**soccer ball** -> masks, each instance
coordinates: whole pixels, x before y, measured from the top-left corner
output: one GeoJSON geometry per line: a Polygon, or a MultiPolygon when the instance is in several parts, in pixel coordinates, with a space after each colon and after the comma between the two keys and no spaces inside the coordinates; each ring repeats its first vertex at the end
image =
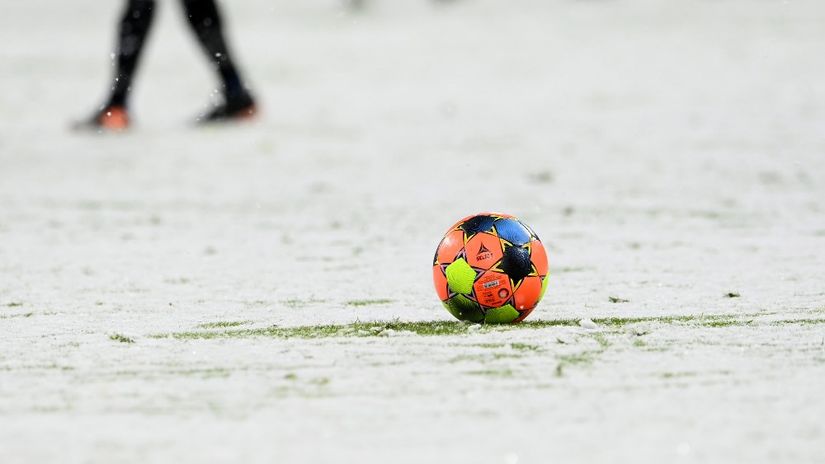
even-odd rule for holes
{"type": "Polygon", "coordinates": [[[436,250],[433,265],[433,278],[437,293],[447,310],[459,320],[481,323],[512,323],[521,321],[530,314],[546,291],[549,276],[547,255],[541,241],[530,228],[513,216],[499,213],[483,213],[465,218],[449,229],[436,250]]]}

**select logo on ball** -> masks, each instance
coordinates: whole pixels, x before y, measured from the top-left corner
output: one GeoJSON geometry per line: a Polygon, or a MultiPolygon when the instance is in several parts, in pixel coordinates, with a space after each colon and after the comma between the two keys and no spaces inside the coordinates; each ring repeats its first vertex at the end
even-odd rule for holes
{"type": "Polygon", "coordinates": [[[485,244],[482,242],[476,255],[476,259],[477,261],[481,261],[491,259],[493,258],[493,254],[490,250],[486,248],[485,244]]]}

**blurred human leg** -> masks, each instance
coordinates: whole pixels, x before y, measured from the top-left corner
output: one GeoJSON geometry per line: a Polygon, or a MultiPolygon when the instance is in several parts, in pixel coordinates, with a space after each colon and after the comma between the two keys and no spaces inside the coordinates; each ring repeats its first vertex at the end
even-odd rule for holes
{"type": "Polygon", "coordinates": [[[134,75],[137,69],[144,46],[154,18],[156,4],[155,0],[129,0],[120,24],[116,54],[116,70],[112,86],[112,90],[108,106],[119,106],[126,107],[128,98],[132,88],[134,75]]]}
{"type": "Polygon", "coordinates": [[[217,72],[221,80],[224,99],[223,103],[217,106],[209,113],[200,118],[201,121],[214,121],[241,118],[251,116],[255,113],[255,104],[248,90],[243,82],[237,67],[233,60],[224,34],[222,17],[214,0],[182,0],[187,18],[195,33],[197,38],[217,72]]]}
{"type": "Polygon", "coordinates": [[[91,117],[73,125],[77,129],[88,129],[117,131],[127,129],[130,124],[130,120],[127,109],[129,96],[132,90],[134,75],[137,69],[144,46],[154,18],[156,4],[155,0],[128,0],[119,24],[116,48],[114,55],[115,72],[113,78],[108,99],[91,117]]]}

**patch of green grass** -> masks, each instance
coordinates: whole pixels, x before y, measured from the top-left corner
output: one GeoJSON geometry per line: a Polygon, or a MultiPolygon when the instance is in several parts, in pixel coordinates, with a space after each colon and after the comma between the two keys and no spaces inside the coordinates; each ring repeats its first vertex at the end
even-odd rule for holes
{"type": "Polygon", "coordinates": [[[109,339],[115,341],[122,343],[135,343],[135,340],[129,337],[125,336],[124,335],[115,333],[109,336],[109,339]]]}
{"type": "Polygon", "coordinates": [[[541,349],[540,346],[531,344],[523,343],[511,343],[510,346],[512,349],[520,351],[538,351],[541,349]]]}
{"type": "Polygon", "coordinates": [[[710,327],[714,328],[736,326],[750,324],[753,320],[743,321],[735,319],[725,319],[722,318],[718,319],[714,319],[701,322],[704,327],[710,327]]]}
{"type": "Polygon", "coordinates": [[[794,319],[775,321],[774,324],[783,325],[814,325],[825,324],[825,318],[816,318],[812,319],[794,319]]]}
{"type": "Polygon", "coordinates": [[[69,371],[73,371],[76,369],[72,366],[64,365],[60,365],[56,363],[50,363],[46,364],[19,365],[15,366],[0,366],[0,371],[9,372],[17,371],[40,370],[52,370],[69,371]]]}
{"type": "Polygon", "coordinates": [[[610,345],[607,339],[604,335],[600,333],[595,333],[593,337],[602,349],[605,349],[610,345]]]}
{"type": "Polygon", "coordinates": [[[729,292],[724,295],[728,298],[739,298],[741,295],[737,292],[729,292]]]}
{"type": "Polygon", "coordinates": [[[328,385],[331,381],[329,378],[325,377],[318,377],[320,378],[315,378],[310,380],[309,383],[315,385],[319,386],[323,386],[328,385]]]}
{"type": "Polygon", "coordinates": [[[718,370],[714,371],[709,371],[701,372],[689,371],[667,372],[661,373],[660,376],[665,379],[671,379],[686,378],[697,377],[701,375],[706,378],[709,375],[726,376],[731,375],[731,371],[725,370],[718,370]]]}
{"type": "Polygon", "coordinates": [[[6,306],[10,308],[23,306],[23,303],[21,302],[10,302],[5,305],[6,306]]]}
{"type": "Polygon", "coordinates": [[[627,299],[625,299],[613,296],[609,296],[608,298],[609,302],[614,303],[627,303],[630,301],[627,299]]]}
{"type": "Polygon", "coordinates": [[[0,315],[0,319],[22,318],[27,318],[31,317],[35,313],[31,312],[26,312],[28,313],[14,314],[4,315],[0,315]]]}
{"type": "Polygon", "coordinates": [[[391,299],[364,299],[360,300],[355,300],[347,301],[345,305],[359,307],[375,305],[380,305],[392,303],[395,301],[391,299]]]}
{"type": "Polygon", "coordinates": [[[204,323],[198,325],[197,328],[207,329],[211,329],[228,328],[251,324],[253,321],[244,320],[246,321],[220,321],[204,323]]]}
{"type": "Polygon", "coordinates": [[[565,371],[568,367],[577,366],[584,366],[592,364],[599,356],[606,351],[610,344],[604,334],[597,333],[592,335],[593,338],[599,345],[598,349],[590,350],[559,356],[556,368],[556,377],[562,377],[565,371]]]}
{"type": "Polygon", "coordinates": [[[230,376],[232,371],[230,369],[222,367],[189,367],[176,365],[174,366],[167,366],[156,369],[148,370],[118,370],[112,374],[114,378],[120,379],[133,378],[154,379],[174,376],[183,377],[218,378],[225,378],[230,376]]]}
{"type": "Polygon", "coordinates": [[[519,353],[505,353],[497,352],[491,354],[490,359],[514,359],[521,358],[523,355],[519,353]]]}
{"type": "Polygon", "coordinates": [[[558,358],[558,363],[555,370],[556,377],[562,377],[568,367],[577,366],[584,366],[592,364],[595,360],[604,350],[604,348],[597,350],[589,350],[571,354],[563,355],[558,358]]]}
{"type": "Polygon", "coordinates": [[[544,320],[526,321],[517,325],[503,326],[506,327],[521,327],[533,329],[540,329],[552,327],[579,327],[579,319],[556,319],[554,320],[544,320]]]}
{"type": "Polygon", "coordinates": [[[320,325],[314,326],[280,327],[274,326],[263,328],[226,330],[222,331],[198,331],[178,332],[152,335],[153,338],[198,339],[233,338],[265,337],[284,338],[318,338],[341,337],[359,337],[380,336],[385,330],[406,331],[422,336],[437,336],[462,335],[470,333],[469,328],[481,327],[474,333],[497,331],[505,331],[521,329],[536,329],[559,326],[578,326],[577,320],[562,320],[532,321],[519,324],[507,325],[484,325],[480,326],[454,321],[430,321],[408,322],[397,321],[381,322],[360,322],[344,325],[320,325]]]}
{"type": "Polygon", "coordinates": [[[447,362],[452,364],[461,362],[474,361],[482,362],[486,360],[487,356],[480,354],[460,354],[449,359],[447,362]]]}
{"type": "Polygon", "coordinates": [[[479,343],[477,344],[465,345],[461,345],[462,347],[465,346],[471,346],[483,348],[492,349],[502,348],[506,345],[503,343],[479,343]]]}
{"type": "Polygon", "coordinates": [[[246,338],[251,337],[296,338],[362,337],[379,336],[384,330],[407,331],[424,336],[466,334],[469,325],[457,322],[440,321],[420,322],[374,322],[364,323],[358,322],[346,325],[321,325],[315,326],[281,327],[274,326],[263,328],[202,332],[204,331],[180,332],[164,335],[154,335],[155,338],[171,337],[178,339],[246,338]]]}
{"type": "Polygon", "coordinates": [[[661,373],[661,377],[667,379],[675,378],[694,377],[698,375],[696,372],[666,372],[662,374],[661,373]]]}
{"type": "MultiPolygon", "coordinates": [[[[428,321],[406,322],[397,320],[380,322],[359,322],[343,325],[326,325],[287,327],[274,326],[263,328],[238,329],[233,326],[217,325],[213,328],[222,328],[228,330],[211,330],[176,332],[165,334],[154,334],[153,338],[173,338],[183,340],[263,337],[290,338],[370,337],[380,335],[387,330],[410,332],[420,336],[448,336],[520,330],[534,330],[555,327],[578,327],[578,319],[557,319],[555,320],[538,320],[509,325],[476,325],[453,321],[428,321]]],[[[753,321],[743,317],[752,315],[685,315],[681,316],[640,317],[613,317],[592,319],[596,324],[608,329],[613,329],[637,323],[684,324],[702,327],[722,327],[738,325],[745,326],[753,321]]],[[[789,324],[806,324],[824,323],[825,319],[780,321],[789,324]]],[[[607,339],[597,337],[596,341],[605,348],[607,339]]],[[[493,349],[499,346],[486,346],[493,349]]],[[[226,324],[236,324],[234,321],[226,324]]]]}
{"type": "Polygon", "coordinates": [[[513,371],[509,369],[486,369],[484,370],[467,371],[467,374],[472,375],[494,377],[513,377],[513,371]]]}
{"type": "Polygon", "coordinates": [[[592,363],[595,359],[597,355],[601,353],[601,351],[588,350],[582,352],[559,356],[560,363],[568,365],[588,364],[592,363]]]}
{"type": "Polygon", "coordinates": [[[171,375],[190,377],[215,378],[225,378],[230,376],[230,372],[228,369],[217,367],[211,368],[199,368],[187,369],[173,370],[166,372],[171,375]]]}
{"type": "Polygon", "coordinates": [[[288,307],[294,309],[302,308],[308,306],[312,304],[324,303],[327,301],[322,299],[309,298],[305,300],[303,299],[290,299],[282,301],[283,304],[288,307]]]}
{"type": "Polygon", "coordinates": [[[614,327],[620,327],[632,324],[641,323],[682,324],[696,323],[706,326],[724,326],[722,325],[713,325],[717,323],[731,325],[745,325],[750,323],[756,314],[742,315],[701,315],[660,316],[642,317],[620,317],[598,318],[593,319],[593,322],[601,326],[614,327]],[[747,317],[750,319],[740,319],[740,317],[747,317]]]}
{"type": "MultiPolygon", "coordinates": [[[[448,360],[449,363],[470,362],[479,362],[483,363],[490,360],[509,359],[516,359],[524,357],[524,353],[520,352],[515,352],[509,351],[497,351],[478,353],[467,353],[454,356],[448,360]]],[[[477,345],[455,345],[462,348],[472,346],[479,346],[477,345]]],[[[505,345],[499,343],[498,347],[503,348],[505,345]]]]}
{"type": "Polygon", "coordinates": [[[633,340],[632,345],[635,347],[640,347],[638,348],[644,347],[646,346],[646,342],[640,338],[637,338],[633,340]]]}

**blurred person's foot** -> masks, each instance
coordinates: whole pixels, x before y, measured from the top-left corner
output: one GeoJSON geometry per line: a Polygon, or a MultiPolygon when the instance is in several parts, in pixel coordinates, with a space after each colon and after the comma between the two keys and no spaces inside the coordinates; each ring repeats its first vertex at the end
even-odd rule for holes
{"type": "Polygon", "coordinates": [[[110,105],[102,108],[94,113],[92,117],[82,121],[77,122],[72,126],[76,130],[91,130],[99,132],[119,132],[127,130],[130,125],[130,119],[126,108],[122,106],[110,105]]]}
{"type": "Polygon", "coordinates": [[[242,121],[252,119],[256,116],[258,111],[253,97],[248,92],[245,92],[232,96],[227,95],[222,103],[215,105],[208,111],[202,114],[195,119],[198,124],[206,124],[227,122],[242,121]]]}

